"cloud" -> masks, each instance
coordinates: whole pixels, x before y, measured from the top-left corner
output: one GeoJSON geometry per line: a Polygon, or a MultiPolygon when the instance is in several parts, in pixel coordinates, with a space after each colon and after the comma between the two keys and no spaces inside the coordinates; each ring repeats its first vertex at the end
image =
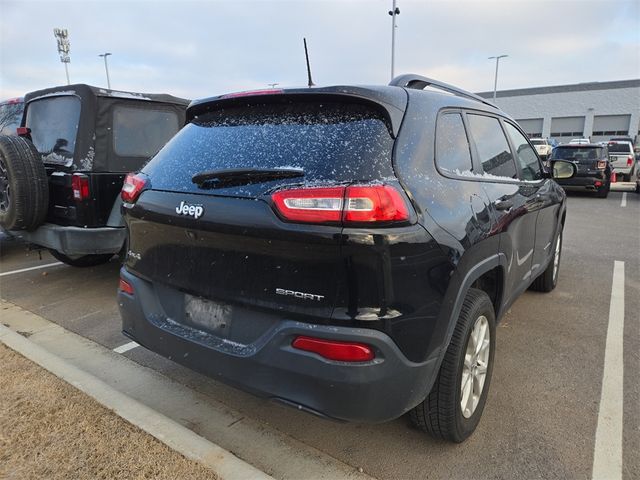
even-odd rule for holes
{"type": "MultiPolygon", "coordinates": [[[[164,92],[194,98],[242,89],[261,88],[274,81],[283,86],[307,84],[302,38],[308,38],[314,79],[319,85],[354,83],[365,84],[389,82],[390,72],[390,0],[348,1],[299,0],[295,1],[99,1],[43,2],[3,0],[0,22],[0,98],[64,82],[64,69],[58,59],[52,28],[63,27],[69,29],[71,42],[71,81],[105,86],[104,64],[97,55],[108,50],[110,75],[114,88],[136,91],[164,92]]],[[[418,72],[475,91],[493,88],[494,63],[486,58],[498,54],[510,55],[500,63],[499,89],[640,77],[640,3],[632,0],[607,1],[537,0],[481,1],[397,1],[402,13],[398,16],[396,72],[418,72]]]]}

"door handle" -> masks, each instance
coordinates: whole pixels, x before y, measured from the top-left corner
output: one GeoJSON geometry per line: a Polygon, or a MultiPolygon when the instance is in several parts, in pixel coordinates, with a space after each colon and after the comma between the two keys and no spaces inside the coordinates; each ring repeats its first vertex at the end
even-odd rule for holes
{"type": "Polygon", "coordinates": [[[496,210],[501,211],[508,210],[512,208],[514,203],[510,200],[504,200],[500,201],[500,200],[494,203],[496,210]]]}

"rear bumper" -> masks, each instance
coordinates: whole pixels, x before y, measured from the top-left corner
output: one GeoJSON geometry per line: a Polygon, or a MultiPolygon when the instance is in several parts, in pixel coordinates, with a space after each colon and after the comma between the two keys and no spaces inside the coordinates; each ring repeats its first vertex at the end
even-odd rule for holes
{"type": "Polygon", "coordinates": [[[128,273],[123,266],[121,276],[134,287],[134,295],[118,292],[118,301],[125,334],[148,349],[199,372],[259,396],[282,402],[317,415],[340,420],[374,423],[386,421],[399,417],[425,398],[435,380],[440,358],[432,358],[423,363],[410,363],[387,334],[368,329],[310,324],[284,319],[264,332],[258,339],[248,344],[232,342],[167,318],[153,284],[128,273]],[[376,357],[370,362],[350,363],[327,360],[316,354],[295,349],[290,345],[298,334],[334,340],[362,342],[374,347],[376,357]]]}
{"type": "Polygon", "coordinates": [[[45,223],[33,231],[13,231],[13,235],[33,244],[52,249],[69,256],[78,255],[117,253],[122,249],[126,235],[126,229],[122,227],[83,228],[45,223]]]}
{"type": "Polygon", "coordinates": [[[609,183],[609,180],[603,173],[602,176],[593,177],[589,176],[581,176],[563,180],[556,180],[557,182],[563,189],[571,191],[596,191],[609,183]]]}

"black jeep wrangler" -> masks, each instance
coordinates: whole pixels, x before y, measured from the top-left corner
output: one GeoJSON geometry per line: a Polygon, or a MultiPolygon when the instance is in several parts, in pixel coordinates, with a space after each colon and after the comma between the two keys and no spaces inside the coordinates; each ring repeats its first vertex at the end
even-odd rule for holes
{"type": "Polygon", "coordinates": [[[187,100],[164,94],[143,94],[108,90],[81,84],[53,88],[27,93],[24,98],[24,110],[17,136],[0,135],[0,227],[34,245],[48,248],[56,258],[70,265],[82,267],[104,263],[123,249],[126,233],[121,216],[119,194],[126,173],[137,170],[171,138],[184,124],[187,100]]]}

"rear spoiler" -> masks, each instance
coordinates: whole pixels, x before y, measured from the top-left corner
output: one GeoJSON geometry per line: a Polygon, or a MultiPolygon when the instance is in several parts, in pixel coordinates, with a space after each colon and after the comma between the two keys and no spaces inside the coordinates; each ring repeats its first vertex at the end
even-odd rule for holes
{"type": "Polygon", "coordinates": [[[186,123],[190,123],[197,116],[231,106],[258,104],[299,102],[310,101],[327,101],[362,104],[372,107],[382,113],[388,121],[394,138],[397,136],[407,106],[407,94],[403,89],[388,87],[355,87],[340,86],[336,87],[287,89],[283,90],[272,89],[242,92],[192,101],[186,111],[186,123]]]}

